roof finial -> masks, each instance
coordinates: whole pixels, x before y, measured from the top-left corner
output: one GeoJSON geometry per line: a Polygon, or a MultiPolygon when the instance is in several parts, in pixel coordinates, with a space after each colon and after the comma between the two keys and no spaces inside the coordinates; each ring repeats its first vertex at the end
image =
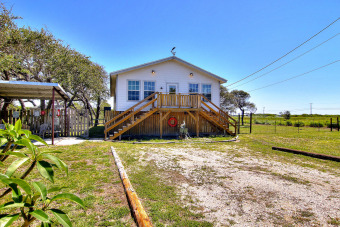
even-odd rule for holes
{"type": "Polygon", "coordinates": [[[174,53],[174,49],[177,47],[173,47],[171,51],[171,52],[173,55],[174,57],[176,53],[175,51],[174,53]]]}

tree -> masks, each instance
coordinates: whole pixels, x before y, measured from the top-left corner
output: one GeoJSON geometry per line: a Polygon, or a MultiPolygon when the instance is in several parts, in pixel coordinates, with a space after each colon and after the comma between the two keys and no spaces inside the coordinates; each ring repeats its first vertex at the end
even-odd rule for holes
{"type": "Polygon", "coordinates": [[[235,112],[235,106],[233,98],[233,96],[228,90],[225,86],[221,85],[220,86],[220,105],[223,110],[227,112],[235,112]]]}
{"type": "MultiPolygon", "coordinates": [[[[83,108],[88,109],[92,120],[95,115],[98,119],[99,113],[94,113],[93,102],[99,107],[101,102],[108,98],[108,89],[107,84],[108,76],[103,67],[98,64],[91,61],[89,57],[80,53],[66,45],[60,40],[56,38],[47,29],[34,30],[29,27],[25,28],[18,28],[14,21],[17,17],[13,16],[10,11],[5,8],[4,4],[0,3],[0,79],[5,80],[16,80],[60,83],[71,98],[68,103],[68,107],[73,106],[73,101],[79,101],[83,104],[83,108]]],[[[8,107],[12,100],[1,100],[0,105],[0,110],[7,110],[8,107]]],[[[41,109],[45,109],[45,101],[41,99],[41,109]]],[[[51,109],[51,100],[46,107],[51,109]]],[[[21,99],[22,110],[25,106],[21,99]]]]}
{"type": "Polygon", "coordinates": [[[250,112],[254,112],[256,111],[256,107],[255,104],[248,101],[250,98],[250,94],[242,90],[234,90],[230,92],[233,98],[233,102],[236,108],[237,107],[241,112],[241,120],[243,126],[244,124],[244,114],[246,110],[249,110],[250,112]]]}
{"type": "Polygon", "coordinates": [[[286,120],[289,120],[291,116],[291,115],[290,111],[286,111],[288,110],[278,113],[286,120]]]}

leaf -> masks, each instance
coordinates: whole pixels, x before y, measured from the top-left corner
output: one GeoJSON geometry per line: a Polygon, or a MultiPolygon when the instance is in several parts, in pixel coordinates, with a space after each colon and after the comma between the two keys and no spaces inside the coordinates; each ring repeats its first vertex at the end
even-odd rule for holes
{"type": "Polygon", "coordinates": [[[23,197],[21,192],[16,184],[13,183],[9,184],[9,185],[12,190],[12,200],[16,203],[22,203],[23,201],[23,197]]]}
{"type": "Polygon", "coordinates": [[[9,135],[13,137],[13,140],[17,139],[18,135],[16,131],[14,130],[8,130],[9,134],[9,135]]]}
{"type": "Polygon", "coordinates": [[[51,223],[41,222],[41,223],[40,227],[51,227],[51,223]]]}
{"type": "Polygon", "coordinates": [[[39,182],[34,182],[32,183],[35,189],[39,192],[41,196],[43,201],[47,200],[46,199],[47,193],[47,189],[45,185],[43,183],[39,182]]]}
{"type": "Polygon", "coordinates": [[[30,185],[24,180],[15,178],[11,178],[7,181],[13,182],[12,183],[16,184],[20,187],[29,195],[33,194],[32,193],[32,191],[30,185]]]}
{"type": "Polygon", "coordinates": [[[36,210],[32,211],[34,212],[30,212],[30,214],[39,220],[43,222],[50,222],[49,216],[42,210],[38,210],[40,209],[36,210]]]}
{"type": "Polygon", "coordinates": [[[72,224],[66,213],[65,213],[62,211],[58,209],[50,209],[50,210],[59,222],[61,224],[66,227],[72,227],[72,224]]]}
{"type": "Polygon", "coordinates": [[[8,131],[14,130],[14,126],[10,124],[6,123],[5,122],[5,126],[8,131]]]}
{"type": "Polygon", "coordinates": [[[9,179],[9,177],[7,175],[3,174],[0,173],[0,180],[3,181],[3,179],[9,179]]]}
{"type": "Polygon", "coordinates": [[[27,130],[22,130],[24,129],[20,130],[18,133],[21,135],[24,134],[28,137],[32,134],[31,131],[27,130]]]}
{"type": "Polygon", "coordinates": [[[61,193],[63,194],[59,194],[55,196],[51,199],[51,202],[56,200],[63,199],[72,201],[78,204],[84,208],[85,208],[84,205],[83,201],[77,196],[73,194],[69,193],[61,193]]]}
{"type": "Polygon", "coordinates": [[[10,151],[10,152],[3,153],[3,155],[11,155],[23,158],[23,157],[27,157],[27,155],[21,152],[14,152],[10,151]]]}
{"type": "Polygon", "coordinates": [[[66,187],[62,186],[64,187],[55,187],[48,189],[48,194],[51,193],[58,191],[59,191],[64,188],[68,188],[66,187]]]}
{"type": "Polygon", "coordinates": [[[8,142],[7,138],[2,138],[4,137],[0,138],[0,147],[8,142]]]}
{"type": "Polygon", "coordinates": [[[33,134],[29,135],[28,139],[29,138],[31,140],[35,140],[42,143],[47,146],[49,145],[40,137],[36,135],[31,135],[33,134]]]}
{"type": "Polygon", "coordinates": [[[48,154],[44,153],[40,155],[43,156],[47,158],[56,164],[56,165],[60,170],[64,170],[68,176],[68,167],[62,160],[55,156],[48,154]]]}
{"type": "Polygon", "coordinates": [[[30,207],[30,205],[26,203],[19,203],[9,202],[0,206],[0,210],[2,210],[10,208],[25,207],[30,207]]]}
{"type": "Polygon", "coordinates": [[[12,214],[14,215],[9,215],[2,217],[1,217],[0,221],[0,225],[1,227],[5,227],[9,226],[15,221],[19,218],[20,215],[18,214],[12,214]]]}
{"type": "Polygon", "coordinates": [[[52,167],[50,163],[45,161],[38,161],[37,164],[38,169],[41,175],[52,182],[53,184],[54,182],[54,172],[52,167]]]}
{"type": "Polygon", "coordinates": [[[18,122],[17,120],[14,127],[16,132],[19,132],[21,130],[22,126],[21,120],[19,118],[18,122]]]}
{"type": "Polygon", "coordinates": [[[13,162],[8,168],[6,172],[6,175],[9,177],[11,177],[14,172],[23,164],[28,160],[29,160],[29,157],[27,157],[25,158],[19,159],[13,162]]]}
{"type": "Polygon", "coordinates": [[[42,153],[48,154],[49,153],[63,153],[60,151],[47,151],[49,150],[41,152],[42,153]]]}
{"type": "Polygon", "coordinates": [[[21,145],[27,147],[34,155],[36,147],[28,138],[24,138],[22,139],[21,139],[15,142],[15,144],[21,145]]]}

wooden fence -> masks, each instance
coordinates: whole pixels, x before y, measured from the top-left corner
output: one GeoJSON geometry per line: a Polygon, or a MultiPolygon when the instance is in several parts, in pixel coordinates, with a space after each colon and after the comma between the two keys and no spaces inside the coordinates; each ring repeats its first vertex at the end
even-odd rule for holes
{"type": "MultiPolygon", "coordinates": [[[[67,109],[67,116],[65,122],[65,109],[59,109],[61,110],[55,109],[55,131],[57,131],[60,136],[83,136],[88,137],[89,135],[90,118],[87,110],[79,113],[74,109],[67,109]]],[[[19,119],[21,119],[23,126],[23,128],[28,129],[34,134],[39,134],[41,124],[45,124],[49,125],[49,129],[45,132],[48,134],[51,134],[52,117],[52,110],[45,110],[43,115],[39,110],[35,110],[31,109],[26,111],[15,111],[11,110],[6,112],[0,110],[0,121],[4,120],[4,121],[8,123],[13,124],[19,119]]]]}

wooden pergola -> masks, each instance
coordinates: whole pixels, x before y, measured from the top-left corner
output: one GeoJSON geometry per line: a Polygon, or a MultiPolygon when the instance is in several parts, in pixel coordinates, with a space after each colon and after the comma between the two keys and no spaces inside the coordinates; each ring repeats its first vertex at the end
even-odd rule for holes
{"type": "Polygon", "coordinates": [[[66,110],[67,106],[66,103],[69,98],[68,96],[61,86],[57,83],[28,82],[24,81],[4,81],[0,80],[0,98],[19,99],[35,99],[52,100],[52,145],[54,145],[54,127],[55,109],[54,102],[57,100],[63,100],[65,105],[65,132],[66,130],[66,121],[67,117],[66,116],[67,112],[66,110]]]}

